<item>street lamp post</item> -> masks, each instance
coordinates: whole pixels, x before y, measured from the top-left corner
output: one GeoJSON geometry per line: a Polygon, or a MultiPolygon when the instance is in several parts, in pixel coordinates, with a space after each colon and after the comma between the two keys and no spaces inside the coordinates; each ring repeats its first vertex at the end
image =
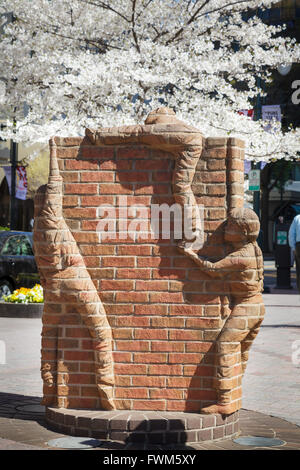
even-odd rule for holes
{"type": "MultiPolygon", "coordinates": [[[[253,209],[256,214],[260,219],[260,189],[258,190],[253,192],[253,209]]],[[[259,93],[256,100],[255,109],[255,114],[254,119],[258,121],[261,117],[261,98],[260,93],[259,93]]],[[[252,162],[252,169],[255,169],[260,170],[261,168],[261,163],[259,162],[252,162]]],[[[259,77],[257,79],[257,84],[259,88],[261,84],[261,81],[259,77]]]]}
{"type": "Polygon", "coordinates": [[[16,196],[15,198],[16,192],[16,176],[17,160],[17,156],[18,146],[16,142],[11,141],[10,151],[11,173],[11,181],[10,204],[10,229],[14,231],[17,227],[17,211],[16,196]]]}

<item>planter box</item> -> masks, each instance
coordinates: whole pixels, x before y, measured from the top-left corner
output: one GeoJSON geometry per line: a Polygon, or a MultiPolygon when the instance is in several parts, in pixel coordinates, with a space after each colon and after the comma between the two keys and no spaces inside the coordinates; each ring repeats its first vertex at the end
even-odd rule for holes
{"type": "Polygon", "coordinates": [[[11,303],[0,301],[0,317],[26,318],[41,318],[43,313],[44,303],[31,303],[27,304],[11,303]]]}

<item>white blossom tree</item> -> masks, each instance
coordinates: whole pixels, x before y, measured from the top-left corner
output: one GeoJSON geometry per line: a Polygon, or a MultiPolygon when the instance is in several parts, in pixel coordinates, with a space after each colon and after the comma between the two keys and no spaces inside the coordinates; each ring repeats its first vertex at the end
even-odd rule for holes
{"type": "Polygon", "coordinates": [[[238,114],[238,110],[253,108],[253,100],[262,91],[257,86],[257,78],[261,81],[269,80],[273,69],[283,63],[300,62],[300,47],[294,40],[279,35],[282,28],[264,24],[258,15],[243,16],[248,12],[270,7],[277,2],[266,0],[77,0],[1,0],[2,24],[0,67],[0,114],[7,118],[6,126],[0,134],[1,138],[12,138],[16,141],[44,142],[52,135],[82,135],[85,127],[100,127],[142,122],[150,110],[162,106],[173,107],[178,116],[202,130],[204,135],[229,135],[243,138],[247,144],[246,151],[248,158],[267,161],[272,158],[294,158],[300,150],[300,133],[298,128],[284,133],[278,127],[271,133],[265,132],[263,123],[238,114]],[[7,12],[13,12],[14,22],[6,22],[7,12]]]}

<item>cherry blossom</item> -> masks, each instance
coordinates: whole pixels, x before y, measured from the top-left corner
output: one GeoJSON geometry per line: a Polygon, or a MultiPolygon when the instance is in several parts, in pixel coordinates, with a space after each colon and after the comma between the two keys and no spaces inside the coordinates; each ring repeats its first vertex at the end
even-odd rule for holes
{"type": "Polygon", "coordinates": [[[2,0],[0,7],[2,22],[1,48],[0,111],[6,125],[0,134],[3,139],[12,138],[18,142],[45,142],[53,135],[83,135],[86,127],[104,127],[143,122],[150,110],[163,106],[172,107],[179,118],[199,128],[205,136],[224,136],[240,137],[246,141],[246,154],[248,159],[265,160],[295,157],[300,150],[300,130],[292,129],[285,133],[275,123],[272,132],[264,131],[265,124],[238,114],[238,110],[253,108],[253,99],[264,93],[256,84],[271,79],[271,72],[281,64],[300,61],[300,47],[294,40],[279,34],[284,27],[266,25],[255,13],[245,22],[245,12],[271,7],[274,1],[212,0],[2,0]],[[6,20],[9,12],[13,13],[14,21],[6,20]]]}

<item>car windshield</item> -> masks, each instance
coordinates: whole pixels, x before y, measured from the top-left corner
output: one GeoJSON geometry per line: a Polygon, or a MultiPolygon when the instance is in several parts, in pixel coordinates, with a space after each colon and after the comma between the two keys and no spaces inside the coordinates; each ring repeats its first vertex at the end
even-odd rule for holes
{"type": "Polygon", "coordinates": [[[7,239],[7,237],[6,233],[0,233],[0,251],[1,251],[4,244],[7,239]]]}
{"type": "Polygon", "coordinates": [[[24,235],[13,235],[15,236],[11,236],[5,240],[5,242],[2,247],[1,252],[2,255],[25,256],[33,256],[33,253],[29,239],[24,235]]]}

